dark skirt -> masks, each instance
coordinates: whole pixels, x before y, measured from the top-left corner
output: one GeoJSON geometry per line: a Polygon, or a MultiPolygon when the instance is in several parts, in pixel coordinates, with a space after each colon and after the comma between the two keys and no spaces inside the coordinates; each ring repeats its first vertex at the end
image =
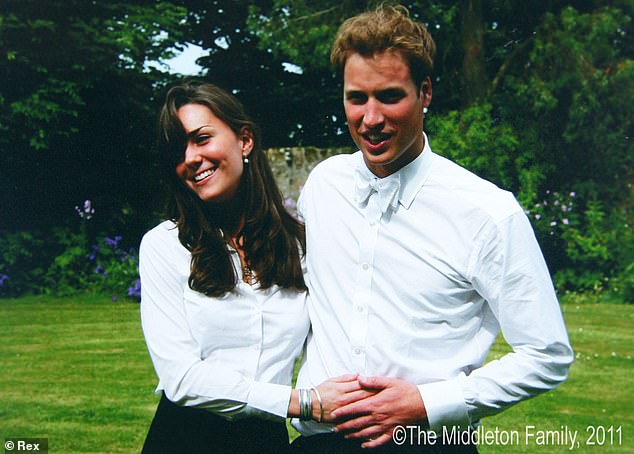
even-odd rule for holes
{"type": "Polygon", "coordinates": [[[325,433],[312,436],[301,436],[293,441],[291,448],[291,453],[304,454],[478,454],[477,446],[471,444],[454,446],[440,443],[434,445],[414,444],[405,444],[398,446],[393,443],[370,449],[362,448],[359,440],[345,439],[340,434],[330,433],[325,433]]]}
{"type": "Polygon", "coordinates": [[[250,418],[233,422],[224,419],[211,412],[205,410],[177,405],[172,403],[163,393],[142,450],[142,454],[215,453],[285,453],[288,449],[288,434],[284,420],[274,421],[255,418],[250,418]]]}

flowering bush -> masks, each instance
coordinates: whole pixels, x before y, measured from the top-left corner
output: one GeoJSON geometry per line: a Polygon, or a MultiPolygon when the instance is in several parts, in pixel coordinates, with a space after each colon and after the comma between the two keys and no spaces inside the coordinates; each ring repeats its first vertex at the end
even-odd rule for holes
{"type": "Polygon", "coordinates": [[[554,271],[554,280],[559,290],[572,290],[577,291],[610,289],[620,294],[625,301],[634,302],[634,281],[632,260],[634,256],[634,238],[625,213],[618,210],[607,212],[602,203],[592,198],[584,201],[575,191],[564,193],[547,191],[542,200],[527,210],[548,261],[550,269],[554,271]]]}
{"type": "MultiPolygon", "coordinates": [[[[521,187],[518,197],[531,221],[559,291],[609,291],[620,300],[634,304],[634,236],[632,232],[631,210],[626,206],[608,209],[587,190],[549,191],[537,194],[533,188],[542,184],[531,169],[520,172],[521,187]]],[[[113,300],[128,298],[139,300],[141,284],[138,275],[138,254],[136,249],[125,243],[123,235],[105,235],[94,231],[95,207],[88,200],[76,207],[75,227],[55,228],[50,233],[34,232],[0,232],[0,296],[13,296],[28,292],[71,294],[88,290],[112,295],[113,300]]],[[[307,148],[293,149],[272,149],[267,152],[284,197],[284,204],[291,213],[296,214],[296,201],[306,177],[315,164],[333,154],[350,150],[322,150],[307,148]]]]}
{"type": "Polygon", "coordinates": [[[102,293],[112,293],[115,299],[120,295],[126,295],[135,298],[140,298],[140,282],[138,278],[138,254],[134,248],[124,249],[121,244],[122,236],[118,235],[112,237],[101,237],[91,246],[88,258],[94,267],[89,280],[92,285],[92,289],[102,293]]]}
{"type": "Polygon", "coordinates": [[[140,285],[138,281],[138,254],[134,248],[124,248],[121,235],[107,236],[96,235],[91,230],[90,221],[95,214],[95,210],[90,200],[86,200],[81,208],[75,207],[80,219],[79,231],[75,233],[64,229],[55,230],[56,243],[61,246],[59,253],[55,256],[45,275],[43,291],[48,293],[63,294],[71,294],[81,291],[91,291],[111,294],[113,301],[117,301],[120,295],[140,298],[140,285]]]}

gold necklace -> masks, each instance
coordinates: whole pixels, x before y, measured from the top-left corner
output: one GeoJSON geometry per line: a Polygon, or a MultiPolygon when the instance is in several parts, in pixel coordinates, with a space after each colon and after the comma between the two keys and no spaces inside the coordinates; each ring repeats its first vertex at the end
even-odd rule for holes
{"type": "Polygon", "coordinates": [[[241,265],[242,277],[243,281],[249,284],[250,285],[252,285],[254,281],[254,275],[253,271],[248,264],[246,260],[247,259],[243,260],[242,259],[241,257],[241,265]]]}

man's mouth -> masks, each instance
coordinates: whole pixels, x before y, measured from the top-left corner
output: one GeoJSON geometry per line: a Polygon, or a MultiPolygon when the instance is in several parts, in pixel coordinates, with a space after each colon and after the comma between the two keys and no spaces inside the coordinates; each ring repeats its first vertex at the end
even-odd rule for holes
{"type": "Polygon", "coordinates": [[[210,176],[215,173],[215,169],[208,169],[194,176],[194,180],[195,182],[199,182],[210,176]]]}
{"type": "Polygon", "coordinates": [[[370,143],[374,145],[376,145],[384,141],[388,140],[391,136],[390,134],[380,133],[365,133],[367,134],[363,134],[364,139],[370,143]]]}

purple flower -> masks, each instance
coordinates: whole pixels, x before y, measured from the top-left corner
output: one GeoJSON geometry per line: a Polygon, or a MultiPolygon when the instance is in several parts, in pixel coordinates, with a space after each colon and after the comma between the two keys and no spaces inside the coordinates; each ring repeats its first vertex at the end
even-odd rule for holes
{"type": "Polygon", "coordinates": [[[116,235],[114,238],[114,239],[107,237],[104,238],[104,242],[107,243],[105,244],[112,247],[115,248],[117,247],[119,242],[122,238],[120,235],[116,235]]]}
{"type": "Polygon", "coordinates": [[[286,209],[290,209],[288,210],[295,208],[296,203],[295,202],[291,197],[287,197],[284,201],[284,205],[286,209]]]}
{"type": "Polygon", "coordinates": [[[94,274],[103,274],[101,275],[105,277],[107,276],[107,272],[105,270],[101,265],[97,265],[94,272],[96,273],[94,274]]]}
{"type": "Polygon", "coordinates": [[[111,299],[112,301],[113,302],[117,302],[118,300],[118,298],[115,294],[114,297],[113,295],[111,299]]]}
{"type": "Polygon", "coordinates": [[[89,260],[92,261],[95,259],[97,251],[98,252],[99,252],[99,248],[97,245],[93,245],[92,248],[92,249],[89,255],[89,260]]]}
{"type": "Polygon", "coordinates": [[[2,287],[4,285],[5,281],[9,280],[9,276],[6,274],[0,274],[0,287],[2,287]]]}
{"type": "Polygon", "coordinates": [[[139,298],[141,297],[141,284],[140,279],[136,279],[131,287],[128,288],[128,290],[127,294],[132,297],[139,298]]]}

